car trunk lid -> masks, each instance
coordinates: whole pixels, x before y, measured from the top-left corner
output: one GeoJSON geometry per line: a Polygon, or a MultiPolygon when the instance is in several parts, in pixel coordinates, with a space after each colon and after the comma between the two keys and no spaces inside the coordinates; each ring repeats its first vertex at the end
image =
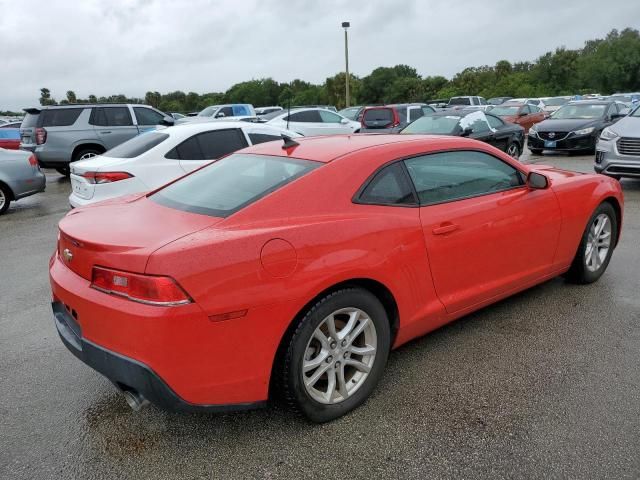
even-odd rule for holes
{"type": "Polygon", "coordinates": [[[94,265],[138,273],[143,273],[149,256],[157,249],[187,235],[218,223],[221,218],[189,213],[165,207],[150,201],[144,196],[137,195],[132,197],[124,197],[115,201],[102,202],[93,206],[72,211],[59,224],[60,232],[58,244],[58,255],[65,265],[83,278],[90,280],[94,265]]]}

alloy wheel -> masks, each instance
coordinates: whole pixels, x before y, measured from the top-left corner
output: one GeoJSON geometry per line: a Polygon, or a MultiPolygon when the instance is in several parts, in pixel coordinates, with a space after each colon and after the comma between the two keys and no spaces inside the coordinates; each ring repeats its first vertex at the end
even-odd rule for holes
{"type": "Polygon", "coordinates": [[[608,215],[604,213],[600,213],[593,221],[589,229],[584,258],[587,269],[592,272],[597,271],[605,261],[609,252],[611,244],[612,224],[608,215]]]}
{"type": "Polygon", "coordinates": [[[92,152],[87,152],[79,157],[78,160],[83,160],[91,158],[97,156],[97,154],[92,152]]]}
{"type": "Polygon", "coordinates": [[[3,190],[0,187],[0,212],[3,209],[7,200],[3,190]]]}
{"type": "Polygon", "coordinates": [[[375,361],[377,349],[377,335],[374,323],[368,314],[361,309],[350,307],[337,310],[324,318],[311,337],[306,347],[302,364],[302,377],[306,392],[316,401],[325,404],[334,404],[342,402],[351,396],[364,384],[375,361]]]}
{"type": "Polygon", "coordinates": [[[506,153],[512,157],[513,158],[518,159],[519,157],[519,150],[517,145],[515,144],[511,144],[508,148],[506,153]]]}

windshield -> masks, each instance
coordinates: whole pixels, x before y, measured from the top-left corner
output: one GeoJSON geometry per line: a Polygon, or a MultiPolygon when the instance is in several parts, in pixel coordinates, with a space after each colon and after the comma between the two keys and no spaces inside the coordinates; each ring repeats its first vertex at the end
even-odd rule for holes
{"type": "Polygon", "coordinates": [[[544,104],[547,106],[561,106],[569,102],[569,99],[564,97],[556,97],[545,100],[544,99],[544,104]]]}
{"type": "Polygon", "coordinates": [[[356,120],[356,117],[361,108],[362,107],[350,107],[339,111],[338,113],[347,118],[351,120],[356,120]]]}
{"type": "Polygon", "coordinates": [[[471,99],[466,97],[454,97],[450,99],[449,104],[450,105],[471,105],[471,99]]]}
{"type": "Polygon", "coordinates": [[[434,134],[449,135],[453,133],[458,125],[461,117],[450,115],[427,115],[418,119],[403,129],[400,133],[405,134],[434,134]]]}
{"type": "Polygon", "coordinates": [[[321,163],[313,161],[282,157],[250,154],[232,154],[201,169],[165,187],[149,197],[159,204],[184,211],[220,217],[228,216],[298,178],[321,165],[321,163]]]}
{"type": "MultiPolygon", "coordinates": [[[[636,117],[640,117],[640,107],[636,108],[635,108],[629,116],[636,117]]],[[[629,110],[624,110],[627,111],[629,110]]]]}
{"type": "Polygon", "coordinates": [[[608,105],[604,104],[569,104],[562,107],[552,114],[550,118],[557,119],[593,119],[602,117],[608,105]]]}
{"type": "Polygon", "coordinates": [[[150,131],[141,134],[117,146],[103,154],[102,157],[121,158],[134,158],[148,151],[170,137],[165,133],[159,133],[154,131],[150,131]]]}
{"type": "Polygon", "coordinates": [[[204,109],[198,113],[198,116],[208,117],[213,116],[215,112],[219,109],[219,106],[209,106],[204,109]]]}
{"type": "Polygon", "coordinates": [[[520,108],[519,106],[498,106],[491,109],[491,113],[494,115],[501,116],[512,116],[517,114],[520,108]]]}

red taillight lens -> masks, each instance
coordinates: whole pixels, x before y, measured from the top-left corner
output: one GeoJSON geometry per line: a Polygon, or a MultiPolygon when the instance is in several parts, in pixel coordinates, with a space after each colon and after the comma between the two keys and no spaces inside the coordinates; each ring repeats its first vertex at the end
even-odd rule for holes
{"type": "Polygon", "coordinates": [[[97,184],[110,183],[134,177],[131,173],[123,172],[85,172],[82,176],[87,179],[89,183],[97,184]]]}
{"type": "Polygon", "coordinates": [[[36,155],[30,155],[30,156],[28,159],[29,164],[34,167],[36,167],[38,166],[38,162],[35,156],[36,155]]]}
{"type": "Polygon", "coordinates": [[[183,305],[191,302],[190,298],[186,293],[172,278],[164,276],[152,276],[119,271],[100,267],[93,267],[91,287],[107,293],[124,297],[133,301],[152,305],[167,306],[183,305]]]}
{"type": "Polygon", "coordinates": [[[36,143],[37,145],[41,145],[45,143],[47,138],[47,131],[43,128],[39,127],[41,128],[36,128],[35,133],[36,139],[36,143]]]}

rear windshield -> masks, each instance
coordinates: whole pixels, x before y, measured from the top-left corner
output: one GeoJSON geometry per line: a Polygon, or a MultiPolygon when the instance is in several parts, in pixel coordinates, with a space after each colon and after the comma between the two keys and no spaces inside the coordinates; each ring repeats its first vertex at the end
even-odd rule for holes
{"type": "Polygon", "coordinates": [[[471,99],[467,97],[454,97],[450,99],[449,104],[450,105],[471,105],[471,99]]]}
{"type": "Polygon", "coordinates": [[[27,113],[24,118],[22,122],[21,128],[29,128],[36,127],[38,122],[39,117],[40,113],[27,113]]]}
{"type": "Polygon", "coordinates": [[[103,154],[104,157],[121,158],[133,158],[145,153],[152,148],[158,145],[168,138],[169,138],[169,135],[165,133],[153,132],[145,132],[119,145],[103,154]]]}
{"type": "Polygon", "coordinates": [[[55,109],[43,110],[40,115],[40,127],[47,127],[68,126],[73,125],[79,116],[83,109],[81,108],[65,108],[61,109],[55,109]]]}
{"type": "Polygon", "coordinates": [[[387,125],[393,123],[394,119],[393,113],[390,108],[378,108],[374,109],[369,109],[364,112],[363,118],[363,122],[366,126],[381,125],[387,125]]]}
{"type": "Polygon", "coordinates": [[[491,113],[498,116],[507,116],[516,115],[520,109],[520,106],[498,106],[491,109],[491,113]]]}
{"type": "Polygon", "coordinates": [[[427,115],[418,119],[403,129],[400,133],[403,134],[430,134],[451,135],[456,129],[461,119],[459,116],[427,115]]]}
{"type": "Polygon", "coordinates": [[[219,217],[225,217],[230,215],[320,166],[320,162],[283,157],[249,154],[232,154],[201,169],[171,184],[152,195],[148,198],[162,205],[180,210],[219,217]]]}

